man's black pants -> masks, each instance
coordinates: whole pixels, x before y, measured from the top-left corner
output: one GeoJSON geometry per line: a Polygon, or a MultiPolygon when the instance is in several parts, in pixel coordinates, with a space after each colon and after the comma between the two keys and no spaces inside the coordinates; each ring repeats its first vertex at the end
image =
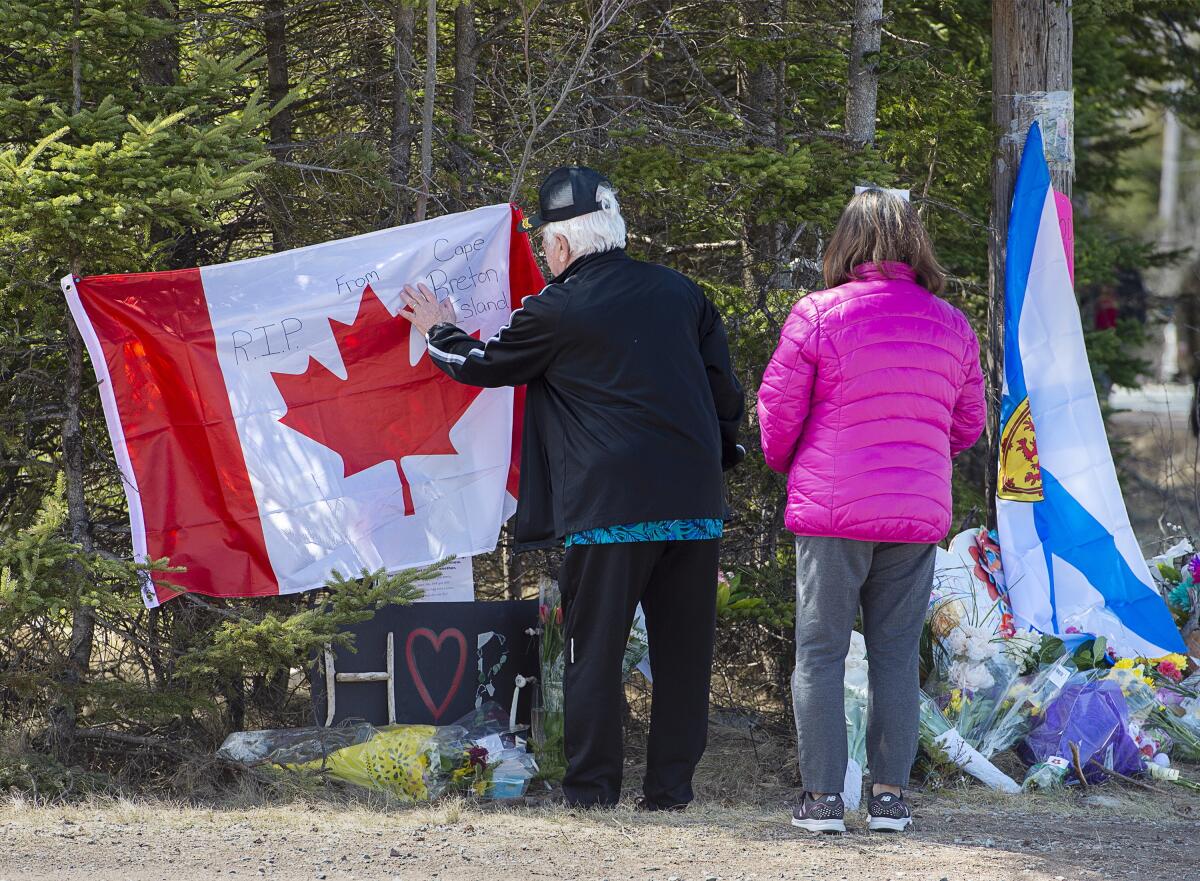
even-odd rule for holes
{"type": "Polygon", "coordinates": [[[646,620],[653,685],[653,695],[644,794],[650,806],[664,808],[687,804],[693,799],[692,776],[706,746],[720,540],[713,539],[568,546],[559,579],[565,610],[564,726],[567,768],[562,785],[567,803],[585,806],[615,806],[620,796],[623,765],[622,717],[623,705],[622,659],[637,604],[641,601],[646,620]]]}

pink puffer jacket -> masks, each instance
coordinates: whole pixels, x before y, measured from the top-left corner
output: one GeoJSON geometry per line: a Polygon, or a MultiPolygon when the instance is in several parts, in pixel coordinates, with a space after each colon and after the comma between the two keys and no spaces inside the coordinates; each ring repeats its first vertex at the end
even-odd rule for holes
{"type": "Polygon", "coordinates": [[[951,525],[951,458],[974,444],[985,426],[986,410],[978,340],[962,312],[918,285],[911,267],[897,263],[859,265],[852,282],[807,296],[796,304],[783,328],[780,343],[765,371],[757,404],[763,452],[770,468],[788,474],[787,528],[798,535],[838,537],[870,541],[935,543],[944,538],[951,525]]]}

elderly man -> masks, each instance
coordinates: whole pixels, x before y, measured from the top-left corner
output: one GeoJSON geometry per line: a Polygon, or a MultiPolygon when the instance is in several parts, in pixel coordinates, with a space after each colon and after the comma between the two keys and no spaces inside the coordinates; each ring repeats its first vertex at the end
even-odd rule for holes
{"type": "Polygon", "coordinates": [[[528,385],[515,539],[526,548],[566,543],[560,581],[565,610],[565,801],[576,806],[612,806],[619,800],[622,774],[622,655],[638,602],[645,613],[654,683],[643,809],[680,809],[692,801],[692,774],[706,746],[719,542],[727,512],[722,473],[745,454],[735,442],[744,407],[743,393],[733,373],[721,316],[693,282],[669,268],[632,259],[623,251],[627,234],[612,185],[591,168],[569,167],[551,173],[539,190],[540,213],[524,226],[540,230],[546,261],[555,277],[538,296],[528,297],[499,334],[482,343],[454,326],[454,308],[424,287],[404,289],[409,321],[427,336],[428,351],[442,370],[459,382],[484,387],[528,385]]]}

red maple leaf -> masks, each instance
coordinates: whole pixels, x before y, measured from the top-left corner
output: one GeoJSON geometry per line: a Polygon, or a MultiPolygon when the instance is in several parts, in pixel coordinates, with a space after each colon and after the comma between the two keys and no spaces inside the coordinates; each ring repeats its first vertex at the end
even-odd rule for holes
{"type": "Polygon", "coordinates": [[[346,379],[340,378],[311,356],[303,374],[271,374],[288,407],[280,422],[341,455],[346,478],[382,462],[394,461],[402,487],[405,515],[415,512],[410,486],[402,465],[403,456],[457,454],[448,434],[483,389],[457,383],[441,372],[424,353],[415,365],[410,364],[409,345],[411,326],[404,318],[391,315],[368,284],[364,291],[354,324],[329,321],[345,367],[346,379]]]}

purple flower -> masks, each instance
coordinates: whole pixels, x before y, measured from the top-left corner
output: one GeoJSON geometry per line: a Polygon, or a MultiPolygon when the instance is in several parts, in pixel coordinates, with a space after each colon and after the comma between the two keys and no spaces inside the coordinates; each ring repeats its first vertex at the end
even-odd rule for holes
{"type": "Polygon", "coordinates": [[[1192,558],[1187,565],[1186,570],[1186,574],[1191,577],[1189,580],[1194,584],[1200,577],[1200,554],[1192,558]]]}

